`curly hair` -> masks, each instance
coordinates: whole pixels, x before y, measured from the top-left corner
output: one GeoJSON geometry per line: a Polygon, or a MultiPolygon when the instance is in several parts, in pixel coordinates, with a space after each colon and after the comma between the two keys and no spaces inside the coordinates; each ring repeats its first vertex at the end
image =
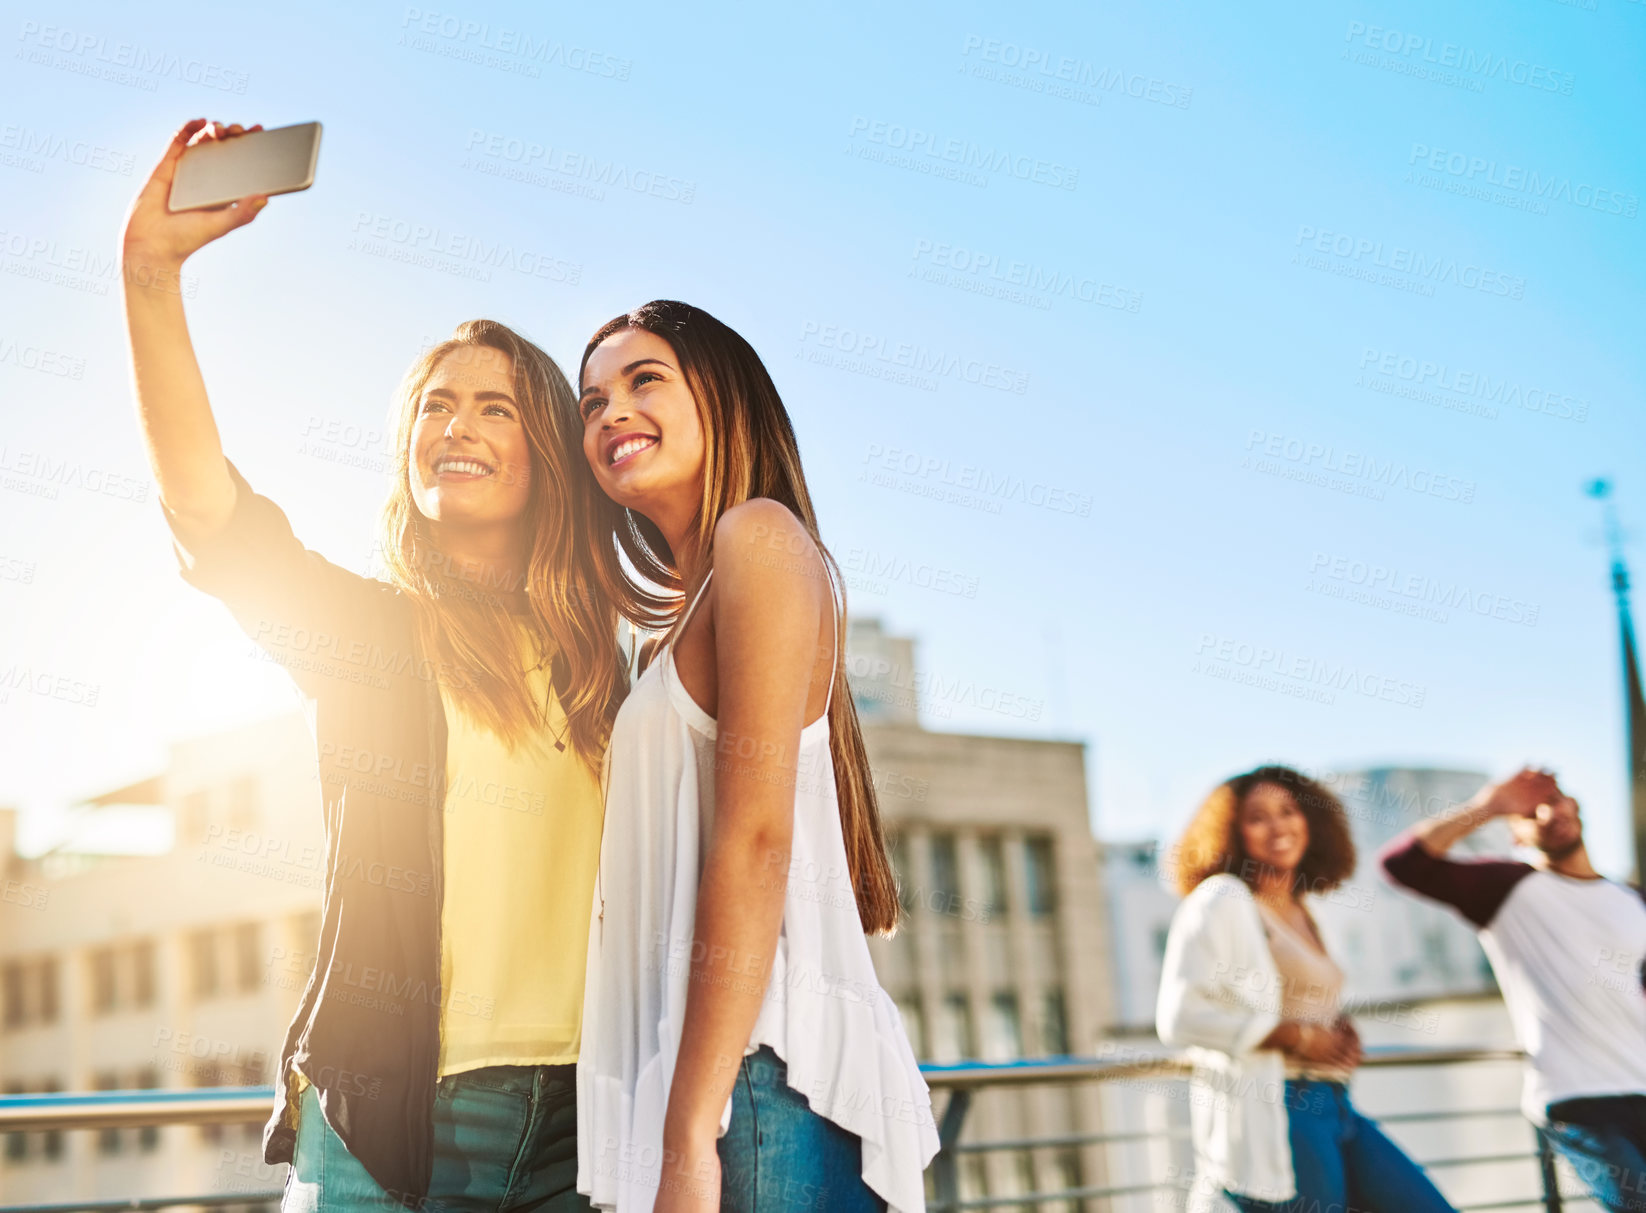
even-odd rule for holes
{"type": "Polygon", "coordinates": [[[1175,885],[1185,896],[1207,878],[1220,872],[1232,872],[1254,886],[1259,866],[1246,855],[1239,827],[1239,810],[1253,789],[1265,783],[1288,791],[1307,820],[1309,843],[1294,872],[1293,893],[1323,893],[1336,887],[1352,874],[1356,865],[1356,853],[1344,807],[1338,797],[1319,782],[1289,767],[1266,765],[1224,781],[1206,798],[1178,841],[1174,855],[1175,885]]]}

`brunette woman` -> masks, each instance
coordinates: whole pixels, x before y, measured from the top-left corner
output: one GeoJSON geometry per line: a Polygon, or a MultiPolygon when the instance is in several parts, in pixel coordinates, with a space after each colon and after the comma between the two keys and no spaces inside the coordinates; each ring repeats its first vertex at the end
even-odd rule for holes
{"type": "Polygon", "coordinates": [[[499,323],[471,320],[417,359],[400,387],[391,484],[380,527],[388,580],[366,579],[303,548],[280,510],[225,459],[176,288],[182,263],[200,247],[253,220],[267,200],[256,196],[214,211],[170,213],[166,201],[175,166],[189,143],[239,137],[243,128],[195,120],[181,128],[131,208],[122,242],[125,300],[140,426],[186,581],[221,599],[300,688],[316,731],[326,832],[324,903],[316,961],[281,1053],[278,1105],[263,1137],[266,1162],[291,1162],[283,1209],[433,1208],[586,1209],[576,1189],[576,1079],[587,931],[600,839],[599,763],[626,683],[614,609],[582,555],[581,524],[565,489],[580,437],[570,385],[543,351],[499,323]]]}
{"type": "Polygon", "coordinates": [[[767,370],[748,343],[701,308],[659,300],[604,325],[587,344],[580,373],[583,443],[600,578],[631,622],[667,632],[613,726],[596,916],[590,927],[584,1050],[579,1062],[580,1190],[619,1211],[762,1210],[800,1202],[837,1211],[923,1209],[922,1171],[938,1146],[928,1095],[894,1004],[875,978],[864,933],[893,930],[899,908],[865,752],[840,653],[844,604],[835,598],[836,568],[820,538],[791,422],[767,370]]]}
{"type": "Polygon", "coordinates": [[[1351,1104],[1348,1086],[1362,1053],[1357,1031],[1341,1008],[1342,972],[1331,958],[1305,899],[1337,888],[1355,869],[1355,852],[1343,807],[1328,788],[1288,767],[1265,766],[1226,781],[1205,801],[1179,842],[1174,866],[1178,888],[1185,895],[1169,930],[1157,1008],[1157,1031],[1166,1044],[1188,1047],[1195,1066],[1191,1112],[1197,1175],[1190,1208],[1203,1208],[1222,1191],[1246,1213],[1301,1213],[1336,1208],[1382,1213],[1450,1213],[1451,1208],[1422,1170],[1351,1104]]]}

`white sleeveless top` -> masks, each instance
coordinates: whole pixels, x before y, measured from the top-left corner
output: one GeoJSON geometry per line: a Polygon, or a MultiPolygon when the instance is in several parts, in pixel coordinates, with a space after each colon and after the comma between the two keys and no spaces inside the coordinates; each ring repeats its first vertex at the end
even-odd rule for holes
{"type": "MultiPolygon", "coordinates": [[[[678,681],[670,642],[640,677],[616,718],[605,762],[606,811],[598,883],[591,919],[578,1070],[578,1190],[598,1206],[624,1213],[650,1213],[661,1178],[663,1127],[689,985],[699,879],[714,807],[717,725],[678,681]]],[[[744,1055],[767,1044],[787,1063],[787,1085],[807,1098],[809,1108],[861,1138],[862,1178],[897,1213],[924,1213],[923,1170],[940,1145],[928,1093],[894,1003],[877,982],[851,884],[834,782],[827,707],[800,735],[791,859],[781,930],[766,996],[744,1055]]],[[[707,577],[673,633],[678,637],[708,584],[707,577]]],[[[720,1134],[727,1132],[731,1099],[721,1113],[720,1134]]]]}

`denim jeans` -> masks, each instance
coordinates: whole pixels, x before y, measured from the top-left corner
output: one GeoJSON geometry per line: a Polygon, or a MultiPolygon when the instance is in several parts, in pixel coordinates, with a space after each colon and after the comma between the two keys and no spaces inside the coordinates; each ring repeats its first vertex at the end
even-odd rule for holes
{"type": "Polygon", "coordinates": [[[861,1176],[861,1143],[858,1137],[810,1109],[803,1095],[787,1087],[785,1062],[764,1045],[757,1052],[744,1058],[734,1087],[730,1125],[716,1146],[721,1162],[721,1213],[885,1213],[886,1203],[865,1184],[861,1176]]]}
{"type": "Polygon", "coordinates": [[[1453,1213],[1452,1208],[1421,1169],[1381,1132],[1375,1123],[1354,1110],[1344,1083],[1288,1079],[1285,1088],[1290,1142],[1297,1193],[1292,1201],[1268,1202],[1226,1192],[1244,1213],[1405,1213],[1453,1213]]]}
{"type": "Polygon", "coordinates": [[[1571,1099],[1549,1104],[1546,1137],[1568,1160],[1595,1200],[1613,1213],[1640,1213],[1646,1209],[1646,1094],[1571,1099]]]}
{"type": "MultiPolygon", "coordinates": [[[[454,1074],[438,1081],[433,1118],[435,1138],[433,1172],[428,1197],[414,1206],[422,1213],[466,1213],[491,1210],[585,1213],[593,1207],[576,1190],[577,1163],[575,1065],[554,1066],[492,1066],[454,1074]]],[[[397,1213],[403,1204],[381,1188],[347,1149],[322,1114],[316,1088],[306,1085],[301,1096],[296,1146],[281,1207],[282,1213],[349,1213],[366,1209],[397,1213]]]]}

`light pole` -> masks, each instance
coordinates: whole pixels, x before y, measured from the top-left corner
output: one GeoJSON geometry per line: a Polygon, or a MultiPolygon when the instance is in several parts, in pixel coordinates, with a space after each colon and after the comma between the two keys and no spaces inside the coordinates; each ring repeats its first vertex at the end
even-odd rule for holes
{"type": "Polygon", "coordinates": [[[1587,486],[1587,493],[1601,503],[1604,513],[1606,539],[1611,558],[1612,586],[1617,605],[1623,666],[1625,717],[1625,737],[1634,855],[1634,879],[1639,882],[1646,878],[1646,696],[1643,696],[1639,655],[1635,640],[1629,602],[1629,576],[1624,558],[1622,530],[1612,498],[1612,486],[1610,480],[1596,479],[1587,486]]]}

